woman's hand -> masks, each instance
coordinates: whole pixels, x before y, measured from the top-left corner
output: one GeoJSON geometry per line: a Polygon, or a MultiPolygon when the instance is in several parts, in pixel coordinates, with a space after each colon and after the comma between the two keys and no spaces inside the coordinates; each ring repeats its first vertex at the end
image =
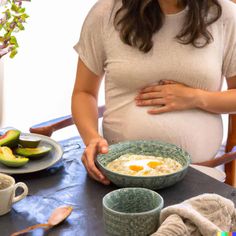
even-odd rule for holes
{"type": "Polygon", "coordinates": [[[163,81],[157,85],[153,85],[142,89],[139,93],[137,97],[135,98],[137,106],[150,106],[154,107],[150,109],[148,111],[149,114],[158,114],[178,110],[184,110],[194,108],[196,108],[198,103],[198,89],[191,88],[185,85],[171,81],[163,81]]]}
{"type": "Polygon", "coordinates": [[[84,152],[82,157],[82,161],[90,177],[106,185],[110,184],[110,182],[98,169],[95,164],[95,159],[98,153],[104,154],[108,153],[108,144],[106,140],[100,137],[101,138],[92,139],[87,146],[84,152]]]}

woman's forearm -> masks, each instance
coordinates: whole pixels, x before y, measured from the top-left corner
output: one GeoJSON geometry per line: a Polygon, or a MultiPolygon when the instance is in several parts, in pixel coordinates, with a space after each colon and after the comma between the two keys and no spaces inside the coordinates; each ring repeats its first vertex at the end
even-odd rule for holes
{"type": "Polygon", "coordinates": [[[77,92],[72,95],[72,114],[74,121],[85,144],[86,145],[88,145],[89,141],[92,139],[100,137],[98,133],[98,114],[97,103],[97,99],[90,94],[85,92],[77,92]]]}
{"type": "Polygon", "coordinates": [[[196,98],[197,103],[196,106],[201,109],[214,113],[220,114],[229,113],[229,114],[236,113],[236,89],[233,89],[222,92],[213,92],[201,90],[196,90],[196,94],[197,100],[196,98]]]}

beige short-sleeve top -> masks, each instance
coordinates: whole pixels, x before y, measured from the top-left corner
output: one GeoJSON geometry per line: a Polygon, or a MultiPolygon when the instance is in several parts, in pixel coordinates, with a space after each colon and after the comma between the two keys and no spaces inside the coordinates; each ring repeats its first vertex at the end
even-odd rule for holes
{"type": "Polygon", "coordinates": [[[147,113],[147,107],[136,107],[134,99],[140,89],[150,84],[157,83],[161,80],[173,80],[192,87],[212,91],[220,91],[224,77],[232,77],[236,75],[236,5],[228,0],[218,0],[222,7],[222,17],[208,28],[215,41],[203,48],[196,48],[191,45],[180,44],[175,37],[181,30],[188,8],[176,14],[166,15],[164,24],[160,31],[153,36],[154,45],[151,51],[146,54],[123,43],[113,25],[114,14],[121,5],[121,0],[100,0],[93,7],[87,16],[83,25],[79,41],[74,47],[81,59],[92,72],[100,76],[105,73],[105,90],[106,110],[104,114],[103,125],[104,137],[111,143],[127,140],[147,139],[152,140],[160,140],[175,144],[183,148],[190,153],[193,162],[205,161],[214,157],[222,142],[222,116],[197,109],[170,112],[157,115],[151,115],[147,113]]]}

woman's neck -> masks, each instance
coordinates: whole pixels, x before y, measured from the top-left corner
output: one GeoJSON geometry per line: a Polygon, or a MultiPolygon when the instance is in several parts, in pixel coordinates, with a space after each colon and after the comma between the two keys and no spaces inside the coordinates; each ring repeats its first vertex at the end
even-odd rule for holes
{"type": "Polygon", "coordinates": [[[183,10],[184,8],[184,6],[183,1],[179,0],[158,0],[159,3],[162,10],[164,14],[175,14],[183,10]]]}

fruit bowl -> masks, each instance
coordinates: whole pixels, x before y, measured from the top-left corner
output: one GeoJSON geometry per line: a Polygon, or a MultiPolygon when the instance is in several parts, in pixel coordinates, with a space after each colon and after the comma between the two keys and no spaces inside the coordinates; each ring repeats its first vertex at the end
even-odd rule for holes
{"type": "Polygon", "coordinates": [[[189,165],[191,161],[190,155],[185,151],[176,145],[163,142],[159,141],[141,141],[130,141],[122,142],[109,146],[109,150],[108,154],[102,154],[98,155],[96,159],[96,163],[98,167],[105,176],[112,182],[116,185],[120,187],[142,187],[156,190],[157,189],[161,189],[172,185],[178,182],[183,179],[187,172],[189,165]],[[180,163],[183,167],[179,171],[169,174],[157,176],[135,176],[120,174],[113,171],[109,170],[106,166],[112,161],[127,153],[137,154],[142,155],[146,155],[159,156],[165,158],[170,158],[180,163]]]}

